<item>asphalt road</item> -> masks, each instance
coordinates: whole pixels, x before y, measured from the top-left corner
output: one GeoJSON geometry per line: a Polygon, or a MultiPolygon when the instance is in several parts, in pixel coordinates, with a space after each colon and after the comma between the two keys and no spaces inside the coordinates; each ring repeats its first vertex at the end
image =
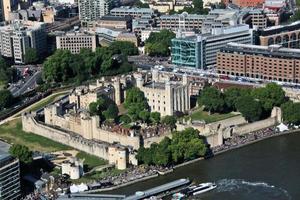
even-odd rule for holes
{"type": "Polygon", "coordinates": [[[11,90],[10,90],[13,96],[19,96],[23,94],[31,89],[35,88],[36,84],[36,80],[41,76],[41,71],[39,71],[35,72],[28,80],[26,80],[24,84],[20,85],[20,87],[19,88],[15,87],[12,87],[11,90]]]}

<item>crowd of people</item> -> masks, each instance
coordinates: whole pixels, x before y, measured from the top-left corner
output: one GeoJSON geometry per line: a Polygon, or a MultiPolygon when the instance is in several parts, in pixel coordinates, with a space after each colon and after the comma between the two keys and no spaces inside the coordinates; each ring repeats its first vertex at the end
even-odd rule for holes
{"type": "Polygon", "coordinates": [[[158,166],[141,166],[139,167],[133,167],[120,174],[116,176],[110,177],[108,177],[101,181],[109,182],[114,186],[119,186],[117,185],[125,184],[132,181],[138,180],[143,178],[152,176],[158,174],[158,172],[162,172],[168,170],[169,168],[162,167],[158,166]]]}
{"type": "Polygon", "coordinates": [[[268,128],[253,132],[243,135],[234,135],[230,138],[225,140],[223,144],[212,148],[211,149],[214,154],[219,153],[223,151],[238,147],[242,146],[251,142],[264,138],[272,136],[279,133],[276,129],[276,127],[270,127],[272,128],[268,128]]]}

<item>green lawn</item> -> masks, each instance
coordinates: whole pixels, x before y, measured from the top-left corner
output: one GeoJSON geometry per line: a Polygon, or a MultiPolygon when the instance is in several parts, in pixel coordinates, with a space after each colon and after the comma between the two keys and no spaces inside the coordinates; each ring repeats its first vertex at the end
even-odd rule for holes
{"type": "Polygon", "coordinates": [[[98,157],[89,154],[81,151],[82,152],[80,152],[75,156],[80,159],[84,159],[84,165],[86,165],[89,170],[94,168],[95,167],[107,164],[107,161],[98,157]]]}
{"type": "Polygon", "coordinates": [[[30,111],[34,111],[46,106],[47,105],[51,103],[57,99],[58,98],[63,96],[69,92],[63,92],[65,93],[60,93],[53,95],[51,95],[40,101],[28,110],[30,111]]]}
{"type": "Polygon", "coordinates": [[[34,151],[49,152],[65,150],[71,149],[71,148],[67,146],[54,141],[44,137],[31,133],[23,132],[22,127],[21,119],[16,119],[0,126],[0,139],[6,141],[11,144],[19,144],[27,146],[30,149],[34,151]]]}
{"type": "Polygon", "coordinates": [[[296,6],[299,7],[300,7],[300,0],[296,0],[296,6]]]}
{"type": "Polygon", "coordinates": [[[219,113],[213,113],[209,115],[208,112],[206,112],[201,109],[199,109],[191,114],[190,116],[192,120],[203,120],[207,123],[210,123],[226,119],[237,115],[238,114],[230,113],[221,114],[219,113]]]}

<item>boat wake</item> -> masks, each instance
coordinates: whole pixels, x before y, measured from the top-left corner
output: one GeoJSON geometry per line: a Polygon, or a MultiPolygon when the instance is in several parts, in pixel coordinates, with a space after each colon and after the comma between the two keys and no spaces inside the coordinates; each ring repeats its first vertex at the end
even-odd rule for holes
{"type": "Polygon", "coordinates": [[[216,181],[217,187],[215,191],[214,189],[214,193],[223,193],[233,197],[241,197],[238,199],[249,199],[247,198],[256,199],[266,199],[266,200],[270,199],[290,200],[291,198],[287,191],[281,188],[270,185],[268,183],[262,182],[250,182],[240,179],[221,179],[223,180],[216,181]]]}

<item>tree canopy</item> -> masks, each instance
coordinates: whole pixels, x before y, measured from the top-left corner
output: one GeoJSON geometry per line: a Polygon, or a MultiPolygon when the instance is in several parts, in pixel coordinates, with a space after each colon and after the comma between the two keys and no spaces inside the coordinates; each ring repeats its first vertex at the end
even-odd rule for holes
{"type": "Polygon", "coordinates": [[[129,72],[133,70],[133,66],[127,62],[127,55],[136,55],[138,52],[137,47],[135,47],[133,43],[124,41],[117,41],[112,43],[109,47],[102,47],[96,48],[96,52],[92,52],[90,49],[81,49],[80,53],[75,55],[67,50],[57,50],[52,56],[48,57],[44,64],[43,76],[46,81],[50,83],[55,82],[55,83],[73,81],[80,83],[86,80],[91,77],[101,75],[113,75],[125,73],[129,72]]]}
{"type": "Polygon", "coordinates": [[[151,112],[150,117],[152,122],[157,123],[159,123],[161,119],[161,114],[158,112],[151,112]]]}
{"type": "Polygon", "coordinates": [[[295,103],[289,101],[281,105],[282,113],[283,120],[284,122],[289,124],[300,125],[300,104],[299,102],[295,103]]]}
{"type": "Polygon", "coordinates": [[[259,101],[255,100],[253,97],[249,96],[242,96],[237,99],[236,107],[239,112],[241,112],[245,119],[251,122],[256,121],[260,119],[262,114],[262,107],[259,101]]]}
{"type": "Polygon", "coordinates": [[[234,88],[229,88],[223,93],[213,87],[207,87],[202,90],[198,98],[198,103],[200,106],[204,106],[204,109],[213,112],[226,112],[237,111],[241,112],[246,119],[250,121],[255,121],[269,116],[274,106],[281,106],[286,100],[285,93],[283,89],[278,85],[274,83],[269,83],[264,87],[252,89],[234,88]]]}
{"type": "Polygon", "coordinates": [[[225,104],[222,93],[220,91],[213,87],[205,87],[201,92],[200,96],[198,99],[198,104],[204,106],[204,108],[210,112],[222,112],[225,108],[225,104]]]}
{"type": "MultiPolygon", "coordinates": [[[[129,89],[126,94],[126,98],[124,104],[125,107],[128,111],[128,115],[131,117],[132,121],[137,121],[135,120],[141,119],[140,113],[143,111],[148,111],[149,107],[146,99],[143,92],[138,88],[134,87],[134,88],[129,89]]],[[[143,113],[142,115],[144,115],[143,113]]]]}
{"type": "Polygon", "coordinates": [[[7,63],[4,58],[1,57],[1,54],[0,57],[0,86],[2,85],[6,85],[7,83],[11,81],[13,75],[13,71],[12,70],[7,63]]]}
{"type": "Polygon", "coordinates": [[[258,88],[252,91],[252,96],[257,99],[261,102],[262,106],[265,110],[270,112],[274,106],[280,106],[281,104],[285,102],[285,93],[281,87],[275,83],[270,83],[265,86],[267,87],[258,88]]]}
{"type": "Polygon", "coordinates": [[[167,116],[169,115],[165,116],[162,120],[162,123],[171,127],[171,129],[174,129],[176,127],[176,123],[177,121],[175,117],[173,116],[167,116]]]}
{"type": "Polygon", "coordinates": [[[107,120],[116,120],[118,116],[119,111],[117,106],[114,101],[105,96],[101,96],[96,100],[98,101],[90,103],[89,108],[90,114],[93,115],[98,115],[101,119],[102,121],[107,120]]]}
{"type": "Polygon", "coordinates": [[[194,159],[201,156],[206,155],[207,147],[203,140],[199,135],[199,131],[192,128],[189,128],[179,132],[177,131],[172,133],[172,139],[166,137],[158,144],[154,143],[148,148],[143,148],[143,147],[139,149],[136,157],[140,163],[143,163],[149,165],[160,165],[164,166],[176,163],[180,163],[184,161],[194,159]]]}
{"type": "Polygon", "coordinates": [[[12,105],[14,99],[10,91],[8,90],[0,90],[0,110],[1,110],[10,106],[11,105],[12,105]]]}
{"type": "Polygon", "coordinates": [[[190,14],[196,14],[203,15],[208,14],[208,12],[209,10],[203,7],[203,0],[193,0],[193,7],[189,6],[190,7],[185,7],[181,10],[177,12],[180,13],[186,12],[190,14]]]}
{"type": "Polygon", "coordinates": [[[140,8],[149,8],[149,4],[145,3],[143,3],[139,0],[137,0],[136,2],[135,0],[134,6],[140,8]]]}
{"type": "Polygon", "coordinates": [[[149,56],[168,56],[170,55],[171,39],[175,38],[175,33],[174,33],[170,30],[164,29],[159,32],[152,32],[147,40],[146,39],[145,45],[145,49],[149,56]]]}
{"type": "Polygon", "coordinates": [[[28,147],[23,145],[15,144],[14,144],[9,148],[9,152],[12,156],[17,158],[22,162],[27,164],[32,162],[32,153],[33,155],[32,151],[30,151],[28,147]]]}
{"type": "Polygon", "coordinates": [[[26,52],[24,58],[26,64],[31,64],[35,63],[39,60],[36,49],[32,48],[27,48],[25,52],[26,52]]]}

